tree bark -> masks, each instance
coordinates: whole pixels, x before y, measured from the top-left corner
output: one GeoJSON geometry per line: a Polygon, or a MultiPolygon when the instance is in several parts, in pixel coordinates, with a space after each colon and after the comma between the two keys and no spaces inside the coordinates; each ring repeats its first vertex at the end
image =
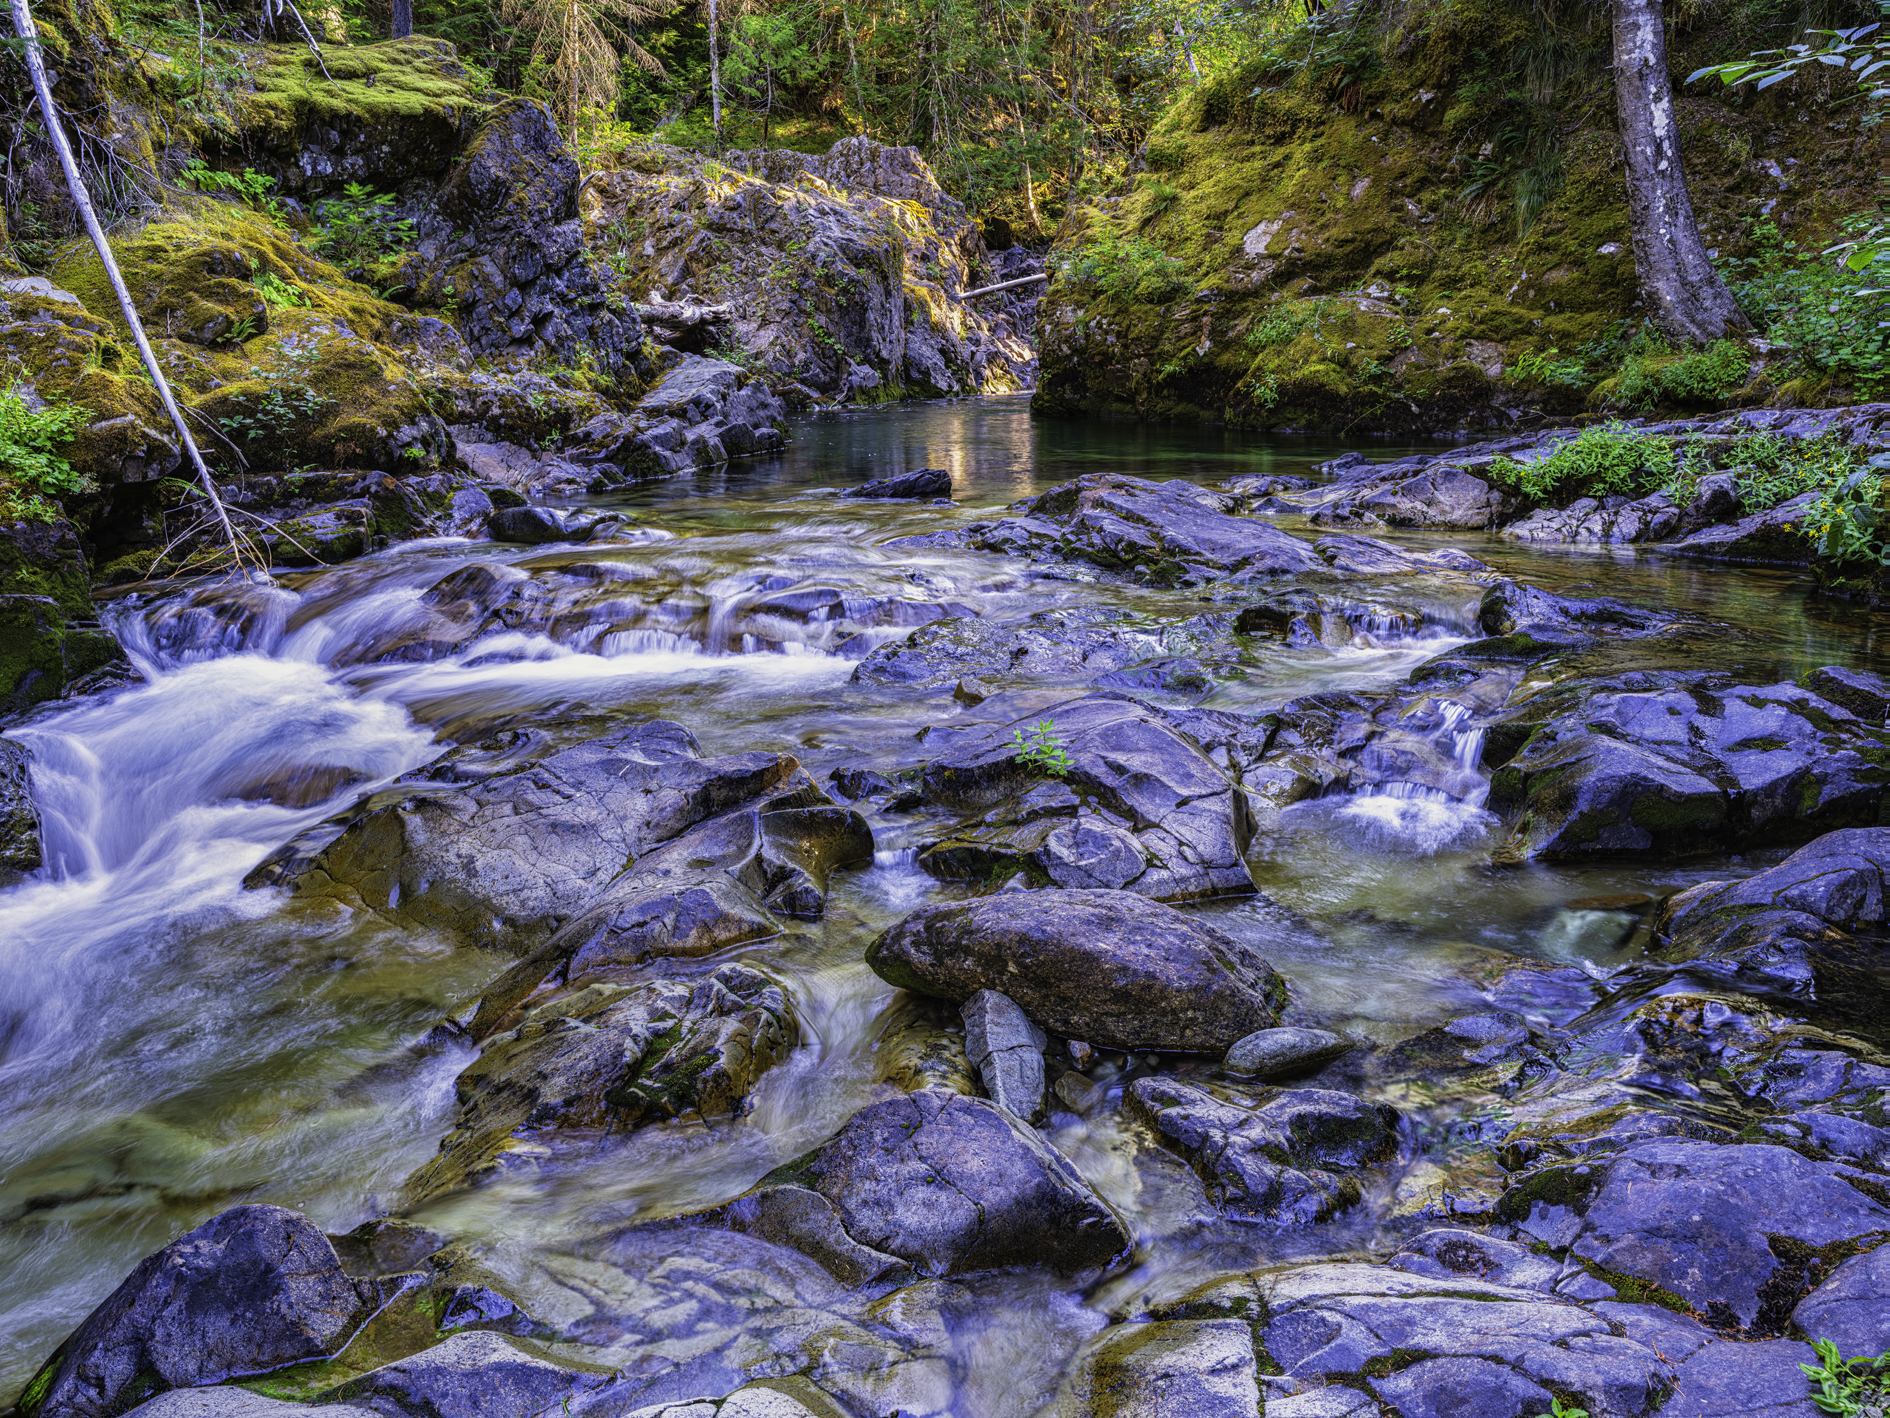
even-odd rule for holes
{"type": "Polygon", "coordinates": [[[1613,47],[1619,133],[1625,156],[1632,247],[1641,289],[1653,307],[1655,323],[1673,340],[1702,344],[1748,328],[1747,320],[1707,257],[1692,206],[1680,149],[1660,0],[1613,0],[1613,47]]]}
{"type": "Polygon", "coordinates": [[[413,9],[412,0],[392,0],[392,14],[391,37],[395,39],[403,39],[411,36],[413,32],[413,9]]]}
{"type": "Polygon", "coordinates": [[[715,154],[719,157],[722,151],[721,122],[721,90],[719,76],[719,33],[717,0],[708,0],[710,77],[712,117],[712,137],[715,154]]]}

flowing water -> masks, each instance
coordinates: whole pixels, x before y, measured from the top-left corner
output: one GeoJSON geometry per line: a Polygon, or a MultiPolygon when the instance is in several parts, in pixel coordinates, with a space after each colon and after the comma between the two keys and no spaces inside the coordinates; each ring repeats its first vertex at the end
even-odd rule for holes
{"type": "MultiPolygon", "coordinates": [[[[882,545],[961,522],[1089,471],[1195,479],[1301,471],[1343,445],[1199,430],[1034,420],[1018,399],[832,415],[804,422],[782,457],[632,490],[605,503],[627,520],[611,544],[545,549],[420,542],[276,586],[120,597],[106,611],[145,680],[111,695],[47,708],[9,734],[30,747],[50,866],[0,898],[0,1397],[7,1397],[140,1256],[244,1199],[290,1204],[337,1232],[378,1214],[445,1133],[463,1053],[423,1042],[440,1017],[461,1013],[510,961],[378,919],[306,908],[240,882],[267,851],[346,804],[488,728],[528,724],[573,739],[612,719],[680,719],[711,754],[761,748],[795,753],[819,781],[844,763],[890,770],[924,761],[932,729],[1015,719],[1079,691],[1080,684],[1010,691],[971,709],[942,696],[849,685],[857,656],[944,607],[995,616],[1106,607],[1158,657],[1203,603],[1184,593],[1052,579],[991,554],[882,545]],[[837,501],[832,490],[923,465],[951,470],[956,508],[837,501]],[[464,644],[464,611],[497,587],[515,590],[508,630],[464,644]]],[[[431,1205],[420,1220],[481,1243],[549,1323],[574,1323],[602,1361],[706,1385],[730,1359],[684,1360],[648,1315],[687,1290],[678,1249],[706,1275],[760,1264],[737,1238],[659,1239],[628,1224],[720,1202],[827,1136],[878,1089],[875,1048],[904,1006],[860,961],[871,935],[941,889],[912,864],[909,817],[879,817],[875,865],[837,878],[827,919],[744,953],[790,986],[805,1025],[803,1047],[767,1077],[747,1117],[709,1127],[651,1127],[585,1165],[527,1173],[431,1205]]],[[[1620,962],[1618,920],[1570,900],[1660,890],[1753,864],[1491,869],[1479,726],[1470,707],[1441,700],[1413,728],[1434,768],[1293,808],[1262,823],[1252,862],[1266,892],[1316,929],[1288,933],[1259,901],[1205,906],[1225,929],[1260,936],[1303,1000],[1344,1027],[1391,1040],[1485,1002],[1487,965],[1519,955],[1606,971],[1620,962]]],[[[1124,1295],[1222,1264],[1253,1263],[1284,1243],[1203,1220],[1183,1166],[1137,1154],[1119,1125],[1059,1116],[1053,1137],[1133,1223],[1142,1245],[1135,1272],[1085,1297],[1041,1276],[987,1277],[931,1355],[860,1401],[975,1418],[1028,1413],[1069,1350],[1124,1295]]],[[[1875,664],[1880,626],[1871,616],[1814,602],[1793,573],[1690,566],[1632,552],[1542,551],[1475,535],[1407,534],[1412,546],[1455,545],[1538,584],[1699,611],[1741,628],[1727,655],[1784,675],[1823,663],[1875,664]]],[[[1184,701],[1252,713],[1309,691],[1391,687],[1425,658],[1473,636],[1474,593],[1404,589],[1372,601],[1318,643],[1259,647],[1184,701]]],[[[766,1300],[727,1301],[726,1331],[799,1355],[821,1347],[779,1315],[842,1315],[846,1300],[814,1269],[771,1261],[766,1300]]],[[[1313,1249],[1370,1243],[1371,1207],[1351,1228],[1300,1241],[1313,1249]]]]}

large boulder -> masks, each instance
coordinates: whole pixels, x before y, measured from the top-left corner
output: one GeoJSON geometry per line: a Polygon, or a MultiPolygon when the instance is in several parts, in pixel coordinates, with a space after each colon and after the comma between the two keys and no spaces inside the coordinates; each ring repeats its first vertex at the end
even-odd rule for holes
{"type": "Polygon", "coordinates": [[[1317,1089],[1282,1090],[1260,1099],[1216,1097],[1200,1087],[1156,1075],[1138,1080],[1128,1089],[1126,1104],[1166,1141],[1187,1156],[1207,1184],[1210,1196],[1229,1214],[1286,1225],[1307,1225],[1327,1220],[1363,1199],[1359,1182],[1347,1173],[1390,1159],[1397,1149],[1398,1114],[1388,1105],[1367,1103],[1349,1094],[1317,1089]]]}
{"type": "Polygon", "coordinates": [[[313,830],[274,853],[245,878],[248,886],[291,884],[298,896],[328,897],[451,932],[474,944],[527,951],[546,939],[602,885],[652,848],[700,822],[772,790],[798,771],[794,758],[756,751],[703,760],[692,735],[678,724],[656,721],[635,725],[476,781],[461,780],[451,757],[397,802],[382,797],[363,814],[313,830]]]}
{"type": "MultiPolygon", "coordinates": [[[[1121,1418],[1252,1418],[1262,1407],[1258,1363],[1250,1324],[1234,1319],[1137,1322],[1106,1328],[1077,1354],[1053,1404],[1043,1412],[1043,1418],[1086,1418],[1105,1413],[1121,1418]]],[[[1271,1397],[1264,1405],[1269,1414],[1276,1410],[1271,1397]]]]}
{"type": "Polygon", "coordinates": [[[1845,1357],[1874,1357],[1890,1349],[1890,1246],[1880,1246],[1845,1260],[1792,1311],[1792,1320],[1798,1331],[1815,1339],[1828,1339],[1835,1343],[1845,1357]]]}
{"type": "Polygon", "coordinates": [[[1890,746],[1885,730],[1798,685],[1661,685],[1638,676],[1578,686],[1536,725],[1513,758],[1493,775],[1490,808],[1520,814],[1501,858],[1575,859],[1608,855],[1688,856],[1718,848],[1797,843],[1834,829],[1876,823],[1890,771],[1882,765],[1890,746]]]}
{"type": "MultiPolygon", "coordinates": [[[[755,1194],[728,1209],[744,1225],[765,1226],[767,1216],[797,1202],[830,1217],[842,1243],[903,1262],[923,1274],[938,1276],[1009,1266],[1044,1265],[1069,1273],[1105,1267],[1120,1257],[1130,1243],[1126,1225],[1065,1158],[1027,1127],[989,1102],[952,1093],[922,1091],[866,1107],[821,1149],[769,1175],[755,1194]]],[[[827,1262],[828,1253],[801,1238],[815,1226],[809,1222],[782,1236],[827,1262]]]]}
{"type": "Polygon", "coordinates": [[[900,987],[962,1003],[982,989],[1000,989],[1035,1022],[1060,1035],[1114,1048],[1221,1052],[1245,1035],[1274,1025],[1287,1000],[1285,983],[1262,958],[1213,926],[1129,891],[1023,891],[923,908],[881,935],[868,950],[868,962],[879,976],[900,987]]]}
{"type": "Polygon", "coordinates": [[[1254,821],[1245,791],[1183,727],[1185,721],[1120,694],[1101,692],[1012,723],[972,729],[922,770],[919,789],[929,802],[970,814],[958,827],[927,845],[918,860],[924,871],[944,879],[985,881],[1000,872],[1025,870],[1067,889],[1124,889],[1165,902],[1254,893],[1255,888],[1244,858],[1254,821]],[[1068,764],[1053,778],[1021,758],[1014,738],[1044,717],[1050,719],[1068,764]]]}
{"type": "Polygon", "coordinates": [[[414,1203],[477,1180],[516,1153],[544,1156],[555,1144],[571,1151],[594,1147],[598,1133],[618,1133],[676,1117],[718,1118],[736,1114],[765,1071],[787,1056],[799,1041],[799,1023],[782,987],[750,967],[734,963],[697,978],[662,977],[637,983],[598,982],[561,994],[530,1010],[516,1028],[488,1039],[479,1057],[456,1080],[458,1111],[439,1154],[409,1181],[406,1194],[414,1203]]]}
{"type": "Polygon", "coordinates": [[[1886,918],[1886,873],[1890,871],[1890,827],[1840,829],[1817,838],[1773,867],[1737,881],[1706,881],[1685,889],[1663,903],[1657,922],[1658,953],[1674,961],[1721,955],[1730,948],[1744,955],[1762,940],[1774,946],[1786,941],[1810,942],[1830,936],[1832,927],[1845,932],[1882,926],[1886,918]]]}
{"type": "Polygon", "coordinates": [[[152,1394],[246,1377],[333,1353],[374,1308],[378,1297],[346,1275],[331,1242],[301,1214],[275,1206],[243,1205],[222,1213],[142,1261],[57,1350],[29,1383],[16,1404],[24,1418],[106,1418],[152,1394]]]}

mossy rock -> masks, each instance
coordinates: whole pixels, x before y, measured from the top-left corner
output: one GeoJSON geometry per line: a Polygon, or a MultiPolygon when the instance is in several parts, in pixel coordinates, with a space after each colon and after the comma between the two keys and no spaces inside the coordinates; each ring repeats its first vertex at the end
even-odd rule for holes
{"type": "Polygon", "coordinates": [[[443,173],[488,106],[449,42],[421,37],[326,50],[327,78],[304,45],[269,46],[252,93],[245,96],[233,140],[207,135],[206,153],[213,166],[240,169],[261,159],[284,193],[317,197],[338,194],[349,181],[380,190],[393,190],[411,179],[443,173]]]}

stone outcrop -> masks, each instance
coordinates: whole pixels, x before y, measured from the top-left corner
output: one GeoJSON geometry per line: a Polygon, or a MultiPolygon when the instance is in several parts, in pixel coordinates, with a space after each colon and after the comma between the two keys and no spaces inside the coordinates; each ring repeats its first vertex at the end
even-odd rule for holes
{"type": "Polygon", "coordinates": [[[857,137],[844,139],[822,158],[778,149],[733,153],[715,165],[682,150],[655,145],[631,149],[587,186],[584,202],[590,242],[623,262],[638,297],[689,298],[730,305],[735,313],[721,340],[782,384],[799,385],[824,402],[877,402],[889,398],[994,393],[1028,387],[1036,368],[1026,327],[997,302],[964,303],[961,293],[984,283],[989,260],[976,223],[940,186],[918,152],[857,137]]]}
{"type": "Polygon", "coordinates": [[[923,908],[881,936],[868,950],[868,962],[881,977],[903,988],[960,1002],[985,989],[1001,989],[1033,1021],[1057,1035],[1112,1047],[1219,1053],[1252,1030],[1272,1026],[1286,1000],[1285,983],[1244,945],[1202,921],[1127,891],[1021,891],[923,908]]]}

